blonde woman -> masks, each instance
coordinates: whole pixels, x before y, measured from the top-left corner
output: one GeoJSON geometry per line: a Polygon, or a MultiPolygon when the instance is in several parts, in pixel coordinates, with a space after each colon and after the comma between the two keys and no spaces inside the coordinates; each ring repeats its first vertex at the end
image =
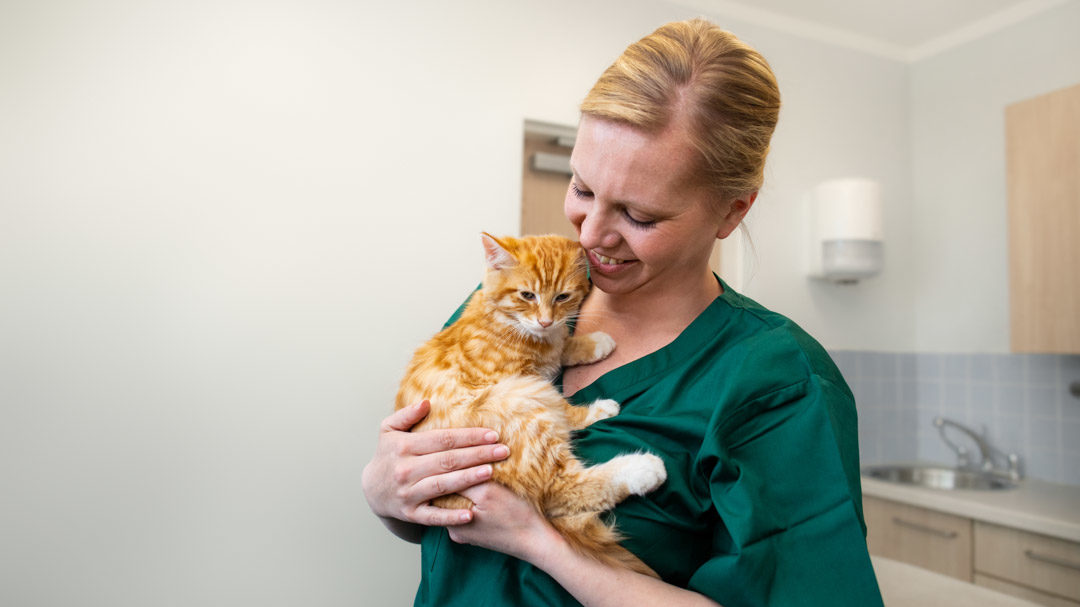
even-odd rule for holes
{"type": "Polygon", "coordinates": [[[778,85],[765,59],[735,37],[702,19],[668,24],[632,46],[604,73],[586,98],[571,163],[574,173],[564,206],[589,257],[594,290],[584,305],[577,331],[607,331],[619,344],[611,358],[563,371],[563,392],[576,403],[611,397],[622,404],[621,413],[578,432],[574,450],[585,461],[599,462],[628,451],[647,450],[664,458],[669,480],[648,496],[630,498],[612,511],[628,547],[659,574],[661,580],[602,564],[577,554],[540,515],[504,487],[487,482],[491,464],[506,453],[484,429],[412,434],[406,431],[427,413],[422,403],[385,420],[377,454],[365,469],[364,488],[372,508],[397,535],[422,544],[423,574],[415,605],[746,605],[881,605],[881,600],[866,549],[860,490],[855,406],[850,390],[822,347],[789,320],[736,293],[709,270],[708,259],[716,239],[729,236],[755,202],[780,104],[778,85]],[[426,504],[435,495],[460,492],[476,504],[472,511],[439,511],[426,504]]]}

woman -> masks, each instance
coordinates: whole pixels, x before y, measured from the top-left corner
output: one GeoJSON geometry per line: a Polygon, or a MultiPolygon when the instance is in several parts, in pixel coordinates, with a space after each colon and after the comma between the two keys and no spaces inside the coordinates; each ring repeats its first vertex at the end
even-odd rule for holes
{"type": "Polygon", "coordinates": [[[564,370],[562,390],[574,403],[612,397],[623,405],[619,415],[586,428],[575,436],[575,452],[591,464],[633,450],[647,450],[664,458],[669,480],[651,495],[627,500],[613,511],[626,546],[663,577],[659,580],[602,564],[575,553],[540,515],[504,487],[487,482],[491,464],[507,454],[484,429],[411,434],[406,431],[426,414],[426,403],[399,411],[384,422],[377,453],[365,470],[364,487],[373,510],[400,536],[423,544],[423,573],[417,605],[816,605],[881,605],[865,544],[861,507],[855,410],[851,393],[824,350],[793,323],[732,291],[710,271],[708,261],[715,239],[728,237],[754,203],[779,108],[779,91],[769,66],[757,52],[704,20],[668,24],[629,48],[603,75],[586,98],[571,163],[574,173],[564,208],[588,254],[594,290],[584,304],[577,331],[607,331],[619,344],[611,357],[594,364],[564,370]],[[425,504],[434,496],[458,491],[476,503],[473,511],[440,511],[425,504]]]}

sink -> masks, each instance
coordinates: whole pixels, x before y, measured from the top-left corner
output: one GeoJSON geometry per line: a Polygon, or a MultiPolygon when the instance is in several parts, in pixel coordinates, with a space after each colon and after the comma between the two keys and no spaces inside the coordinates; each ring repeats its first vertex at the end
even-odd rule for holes
{"type": "Polygon", "coordinates": [[[1016,487],[1018,483],[1004,476],[986,472],[948,467],[944,465],[906,464],[871,465],[862,469],[862,475],[884,481],[907,485],[938,489],[1002,490],[1016,487]]]}

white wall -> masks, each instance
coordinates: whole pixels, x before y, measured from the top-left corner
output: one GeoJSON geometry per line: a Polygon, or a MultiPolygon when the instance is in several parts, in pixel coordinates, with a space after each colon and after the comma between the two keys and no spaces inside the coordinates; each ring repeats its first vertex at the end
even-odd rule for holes
{"type": "Polygon", "coordinates": [[[741,26],[735,31],[757,46],[773,65],[780,84],[784,103],[767,169],[765,186],[746,223],[755,247],[749,256],[753,269],[743,291],[763,304],[790,316],[831,349],[908,349],[915,324],[907,295],[912,219],[907,201],[910,196],[906,66],[902,63],[784,35],[741,26]],[[886,259],[884,272],[852,287],[807,279],[804,202],[809,191],[822,180],[850,176],[875,178],[882,184],[886,259]]]}
{"type": "Polygon", "coordinates": [[[945,53],[918,62],[911,67],[910,98],[915,227],[913,296],[917,327],[914,346],[916,351],[1001,353],[1009,351],[1004,106],[1080,82],[1080,2],[1070,2],[1034,18],[945,53]]]}
{"type": "MultiPolygon", "coordinates": [[[[651,3],[546,1],[536,2],[401,3],[105,0],[94,2],[7,2],[0,7],[0,482],[0,603],[16,605],[339,605],[408,603],[418,578],[416,549],[390,538],[368,512],[359,488],[360,469],[372,452],[375,427],[390,408],[397,378],[412,348],[438,325],[478,280],[478,231],[512,232],[518,221],[520,136],[524,117],[571,124],[588,85],[624,46],[665,21],[692,16],[685,9],[651,3]]],[[[829,107],[796,73],[806,67],[800,42],[755,31],[791,80],[787,98],[829,107]]],[[[755,284],[767,289],[774,266],[768,249],[777,238],[764,225],[754,228],[762,258],[755,284]]],[[[815,121],[812,111],[786,110],[784,138],[798,144],[796,119],[815,121]]],[[[786,188],[795,191],[819,175],[804,167],[786,188]]],[[[869,63],[814,47],[828,61],[869,63]]],[[[796,152],[777,151],[788,167],[799,167],[796,152]]]]}
{"type": "MultiPolygon", "coordinates": [[[[418,578],[416,549],[390,538],[368,512],[359,488],[360,469],[371,454],[376,423],[388,412],[400,371],[413,347],[438,326],[478,279],[478,231],[513,232],[518,220],[520,136],[524,118],[573,124],[578,102],[599,72],[629,43],[666,21],[693,16],[687,9],[652,1],[428,2],[98,0],[0,4],[0,402],[0,605],[339,605],[408,603],[418,578]]],[[[746,292],[801,322],[831,348],[908,350],[917,331],[911,295],[914,259],[929,259],[914,245],[918,207],[911,205],[908,105],[929,97],[909,90],[905,66],[728,20],[721,22],[763,51],[778,71],[785,102],[765,188],[749,222],[757,259],[746,292]],[[809,284],[802,274],[801,196],[821,179],[847,174],[876,177],[886,184],[888,267],[883,276],[851,289],[809,284]]]]}

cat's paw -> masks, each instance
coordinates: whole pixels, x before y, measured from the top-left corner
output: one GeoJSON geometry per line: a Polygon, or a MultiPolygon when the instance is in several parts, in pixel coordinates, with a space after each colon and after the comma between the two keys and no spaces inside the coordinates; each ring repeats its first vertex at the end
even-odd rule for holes
{"type": "Polygon", "coordinates": [[[640,496],[650,492],[657,488],[665,482],[667,476],[663,460],[657,456],[647,453],[640,453],[620,456],[616,459],[622,460],[615,478],[616,481],[624,485],[627,491],[631,494],[640,496]]]}
{"type": "Polygon", "coordinates": [[[607,358],[614,350],[616,346],[615,340],[608,334],[600,331],[588,333],[587,337],[591,339],[593,343],[593,348],[591,362],[596,362],[607,358]]]}
{"type": "Polygon", "coordinates": [[[572,336],[566,341],[562,355],[562,362],[564,366],[573,366],[592,363],[602,360],[610,355],[616,347],[615,340],[606,333],[597,331],[586,334],[572,336]]]}
{"type": "Polygon", "coordinates": [[[619,403],[610,399],[600,399],[588,406],[589,410],[586,420],[586,425],[590,424],[596,421],[613,417],[619,413],[620,409],[619,403]]]}

